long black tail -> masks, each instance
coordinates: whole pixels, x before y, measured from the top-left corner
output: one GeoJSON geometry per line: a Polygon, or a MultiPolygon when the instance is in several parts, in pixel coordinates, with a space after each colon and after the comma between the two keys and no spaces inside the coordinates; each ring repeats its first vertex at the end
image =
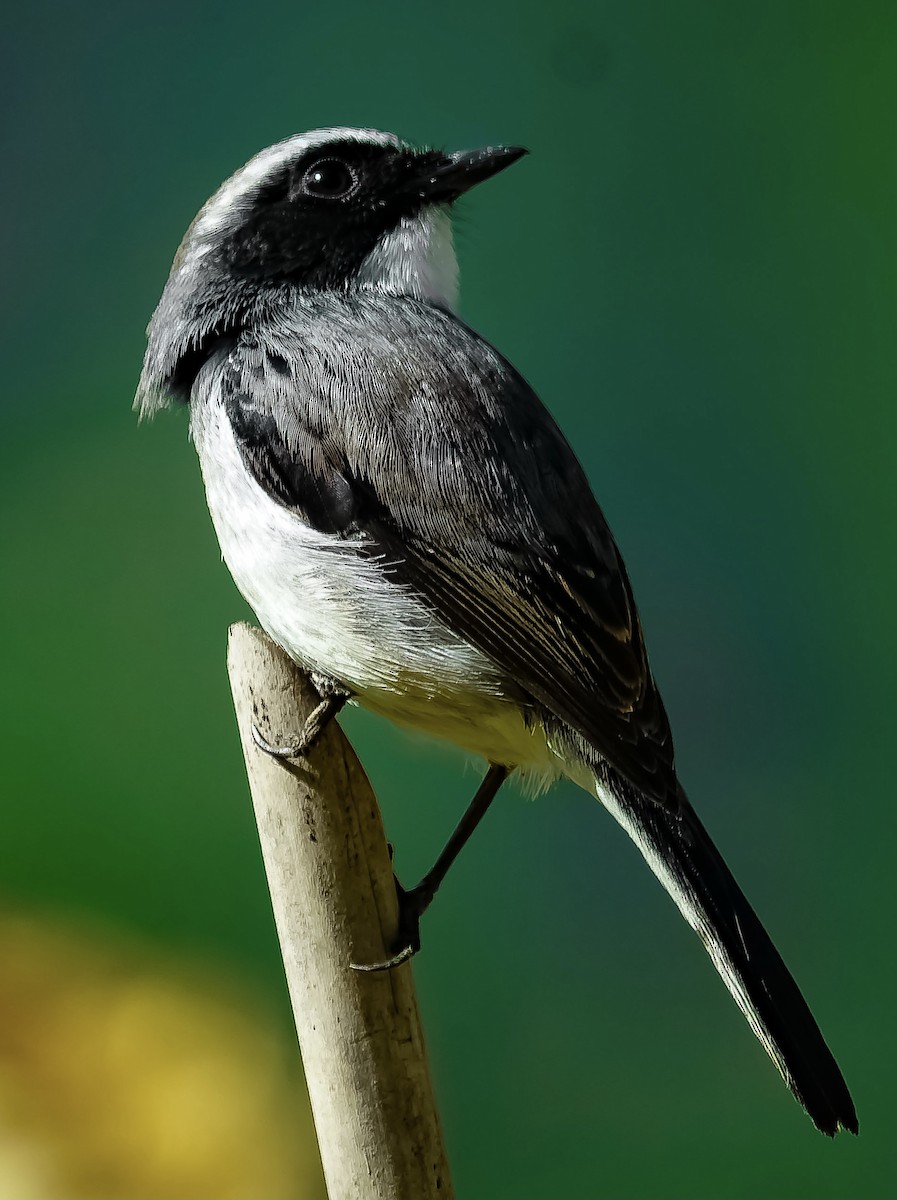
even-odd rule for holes
{"type": "Polygon", "coordinates": [[[820,1131],[832,1137],[842,1128],[858,1134],[857,1116],[847,1085],[795,981],[682,791],[680,814],[675,815],[624,786],[610,790],[600,782],[598,796],[634,840],[650,866],[703,943],[733,997],[788,1086],[820,1131]]]}

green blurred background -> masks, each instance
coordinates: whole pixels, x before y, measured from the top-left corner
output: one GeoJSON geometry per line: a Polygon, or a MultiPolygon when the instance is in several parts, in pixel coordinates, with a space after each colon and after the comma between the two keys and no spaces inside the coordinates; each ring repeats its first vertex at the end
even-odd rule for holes
{"type": "MultiPolygon", "coordinates": [[[[686,2],[328,4],[38,4],[7,15],[3,43],[3,393],[0,428],[3,654],[1,889],[6,907],[98,923],[223,974],[261,997],[290,1056],[292,1031],[224,670],[226,626],[249,615],[220,562],[182,412],[138,429],[130,410],[149,320],[183,229],[218,183],[264,144],[318,124],[372,125],[454,148],[501,140],[528,145],[533,155],[465,201],[457,216],[463,315],[518,365],[552,409],[582,459],[627,558],[689,791],[803,987],[855,1093],[863,1136],[824,1141],[788,1096],[689,932],[618,829],[588,797],[567,786],[534,803],[508,788],[427,917],[417,977],[458,1194],[471,1200],[567,1197],[886,1197],[895,1195],[894,960],[895,433],[897,7],[892,2],[686,2]]],[[[479,768],[355,710],[343,719],[381,797],[401,876],[420,875],[469,797],[479,768]]]]}

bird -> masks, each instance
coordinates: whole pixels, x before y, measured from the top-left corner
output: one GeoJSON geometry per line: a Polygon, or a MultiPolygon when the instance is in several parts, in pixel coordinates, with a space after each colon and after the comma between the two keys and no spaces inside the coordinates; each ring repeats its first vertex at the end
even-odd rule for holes
{"type": "Polygon", "coordinates": [[[596,798],[628,834],[705,948],[735,1002],[787,1085],[821,1133],[859,1132],[849,1088],[795,981],[698,817],[677,775],[669,721],[648,660],[640,619],[623,559],[580,463],[551,415],[517,369],[457,314],[458,268],[452,237],[453,206],[467,191],[523,158],[524,148],[497,144],[458,153],[418,146],[374,129],[333,127],[294,135],[257,153],[212,195],[186,231],[151,321],[134,407],[142,418],[185,405],[223,560],[266,631],[312,678],[321,700],[298,737],[273,742],[253,728],[259,748],[284,759],[304,755],[348,700],[404,725],[450,741],[488,764],[482,784],[434,867],[414,889],[399,885],[400,929],[390,959],[360,968],[392,969],[420,948],[419,922],[448,869],[509,775],[539,789],[565,777],[596,798]]]}

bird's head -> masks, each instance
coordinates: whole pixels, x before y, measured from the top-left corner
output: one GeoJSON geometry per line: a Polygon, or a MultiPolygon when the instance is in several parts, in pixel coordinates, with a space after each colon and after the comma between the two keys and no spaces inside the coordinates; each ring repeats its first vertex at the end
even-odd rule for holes
{"type": "Polygon", "coordinates": [[[491,146],[469,152],[448,153],[408,146],[391,134],[365,129],[333,128],[297,135],[263,150],[227,180],[198,213],[180,245],[161,299],[148,329],[148,346],[134,407],[149,416],[175,398],[187,398],[196,371],[214,343],[277,311],[297,289],[318,292],[372,289],[454,307],[457,291],[457,266],[452,243],[450,205],[469,189],[517,160],[526,152],[519,147],[491,146]]]}

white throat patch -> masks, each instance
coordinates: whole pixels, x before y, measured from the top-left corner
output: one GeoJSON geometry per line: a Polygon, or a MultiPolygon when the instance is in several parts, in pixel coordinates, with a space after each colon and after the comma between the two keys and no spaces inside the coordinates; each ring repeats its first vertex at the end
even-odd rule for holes
{"type": "Polygon", "coordinates": [[[408,296],[434,303],[450,310],[456,309],[458,297],[458,267],[453,244],[451,217],[447,208],[432,205],[414,217],[403,219],[397,227],[385,235],[361,265],[357,277],[358,285],[363,288],[408,296]]]}

